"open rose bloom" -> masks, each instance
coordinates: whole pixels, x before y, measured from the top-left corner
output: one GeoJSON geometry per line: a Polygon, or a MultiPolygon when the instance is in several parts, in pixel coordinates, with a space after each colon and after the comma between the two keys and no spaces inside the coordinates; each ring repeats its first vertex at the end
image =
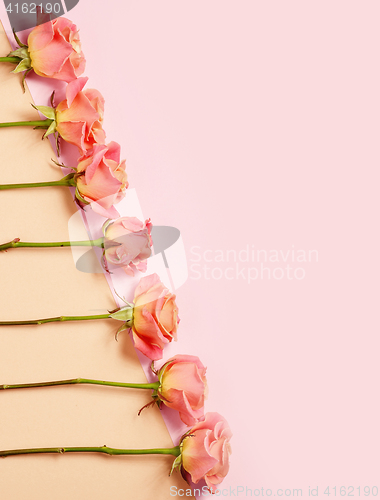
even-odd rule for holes
{"type": "Polygon", "coordinates": [[[85,58],[81,50],[81,46],[77,26],[67,19],[60,17],[36,27],[30,33],[27,41],[31,68],[40,76],[71,82],[83,74],[85,67],[85,58]]]}
{"type": "Polygon", "coordinates": [[[157,392],[158,398],[167,406],[178,411],[181,419],[184,423],[190,426],[198,422],[199,419],[204,416],[204,401],[207,396],[207,390],[206,369],[201,362],[198,357],[187,355],[176,355],[165,363],[157,374],[160,382],[160,386],[157,392]]]}
{"type": "Polygon", "coordinates": [[[135,292],[132,333],[135,345],[135,347],[139,350],[151,360],[157,360],[162,359],[164,346],[173,340],[177,340],[177,327],[179,322],[178,313],[178,308],[175,302],[176,296],[169,291],[162,283],[156,273],[142,278],[135,292]]]}
{"type": "Polygon", "coordinates": [[[108,219],[103,226],[103,233],[105,238],[104,247],[104,254],[107,264],[107,269],[111,269],[114,267],[121,267],[129,276],[134,276],[135,271],[146,272],[147,268],[147,260],[152,254],[152,246],[151,229],[152,225],[149,219],[143,222],[135,217],[122,217],[114,221],[108,219]]]}
{"type": "Polygon", "coordinates": [[[28,38],[28,45],[23,44],[15,35],[19,47],[7,55],[19,58],[19,62],[13,73],[25,72],[24,78],[32,70],[40,76],[65,81],[69,83],[77,79],[84,72],[86,60],[81,50],[81,45],[77,28],[72,22],[64,18],[60,17],[52,21],[42,22],[31,31],[28,38]]]}
{"type": "Polygon", "coordinates": [[[82,90],[89,78],[80,78],[70,83],[67,87],[66,95],[66,99],[57,105],[55,112],[55,129],[66,142],[76,145],[83,155],[96,144],[105,144],[105,133],[102,127],[104,112],[104,99],[100,92],[94,89],[90,89],[82,90]]]}
{"type": "Polygon", "coordinates": [[[211,492],[215,493],[219,484],[221,484],[229,470],[229,459],[231,452],[230,440],[232,433],[226,420],[219,414],[210,412],[205,415],[205,419],[193,426],[190,430],[182,439],[180,446],[181,450],[181,454],[174,463],[173,467],[179,466],[184,477],[188,482],[190,478],[194,483],[198,483],[200,480],[204,479],[211,492]]]}
{"type": "Polygon", "coordinates": [[[120,145],[114,141],[107,145],[95,145],[93,149],[87,152],[79,161],[75,176],[76,184],[76,197],[79,204],[90,204],[92,209],[96,212],[105,217],[116,218],[119,214],[113,205],[118,203],[125,195],[125,191],[128,186],[127,175],[125,171],[125,161],[120,162],[120,145]]]}

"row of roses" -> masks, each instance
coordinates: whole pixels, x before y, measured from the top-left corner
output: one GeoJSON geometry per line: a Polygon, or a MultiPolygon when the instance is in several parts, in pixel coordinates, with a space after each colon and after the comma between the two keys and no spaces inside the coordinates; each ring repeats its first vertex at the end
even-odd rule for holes
{"type": "MultiPolygon", "coordinates": [[[[38,75],[68,82],[65,99],[55,107],[52,96],[52,107],[35,106],[47,119],[38,121],[1,123],[0,127],[21,126],[32,126],[46,129],[44,136],[55,135],[59,155],[59,138],[77,146],[81,156],[76,167],[70,167],[72,172],[59,181],[28,184],[2,185],[0,189],[7,189],[56,185],[74,187],[76,200],[81,209],[88,204],[101,215],[109,218],[103,227],[104,238],[86,242],[26,243],[17,239],[0,246],[0,251],[18,247],[86,245],[97,246],[103,249],[104,267],[109,271],[109,264],[121,267],[132,276],[136,270],[146,272],[146,259],[150,257],[152,244],[150,220],[142,222],[135,218],[127,217],[111,220],[119,215],[113,205],[121,200],[128,185],[124,161],[120,162],[120,146],[114,142],[105,145],[106,134],[103,129],[104,97],[95,89],[82,90],[89,79],[81,77],[86,66],[76,26],[68,20],[59,18],[35,28],[29,35],[27,46],[16,37],[19,48],[0,60],[18,64],[14,72],[25,72],[24,77],[33,69],[38,75]]],[[[131,384],[79,379],[32,384],[2,385],[0,389],[12,389],[84,383],[153,389],[151,404],[164,405],[177,411],[185,424],[192,427],[182,438],[178,447],[167,450],[121,450],[106,448],[60,448],[2,451],[0,457],[25,453],[50,453],[82,451],[96,451],[109,454],[168,453],[176,457],[172,468],[179,467],[186,480],[192,479],[195,483],[204,478],[212,493],[228,473],[231,432],[225,419],[216,413],[204,413],[204,401],[207,395],[206,369],[196,356],[178,355],[165,362],[158,371],[154,366],[154,361],[162,359],[164,346],[176,338],[179,317],[175,297],[161,282],[158,276],[154,274],[141,279],[135,291],[134,303],[103,315],[71,317],[66,316],[26,321],[2,321],[0,325],[14,325],[41,324],[54,321],[113,319],[123,323],[116,333],[131,329],[135,347],[152,360],[152,369],[158,380],[150,384],[131,384]]]]}
{"type": "Polygon", "coordinates": [[[55,134],[59,155],[59,138],[78,147],[80,155],[77,166],[68,166],[73,172],[57,183],[40,183],[47,185],[59,185],[74,186],[76,190],[76,200],[80,207],[90,204],[92,208],[102,216],[114,218],[119,215],[113,205],[118,203],[123,197],[128,184],[124,161],[120,161],[120,145],[115,142],[105,144],[106,134],[103,129],[104,105],[105,101],[101,93],[94,89],[83,89],[89,79],[81,76],[85,69],[85,57],[82,52],[77,26],[62,17],[35,27],[28,36],[28,43],[24,44],[15,36],[19,47],[0,61],[17,64],[14,73],[33,71],[38,75],[68,82],[65,99],[54,107],[53,95],[51,100],[52,106],[35,106],[47,119],[34,121],[3,123],[0,127],[19,126],[31,126],[46,130],[44,137],[55,134]]]}

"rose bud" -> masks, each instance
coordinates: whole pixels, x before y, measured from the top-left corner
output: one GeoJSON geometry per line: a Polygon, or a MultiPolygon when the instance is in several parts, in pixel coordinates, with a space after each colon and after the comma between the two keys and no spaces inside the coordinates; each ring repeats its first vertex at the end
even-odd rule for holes
{"type": "Polygon", "coordinates": [[[85,58],[81,50],[81,45],[78,31],[76,25],[67,19],[61,17],[37,26],[31,31],[28,37],[27,45],[22,44],[16,36],[16,40],[19,44],[19,48],[8,55],[20,58],[20,62],[14,71],[16,73],[34,70],[34,72],[40,76],[71,82],[83,74],[85,67],[85,58]]]}
{"type": "Polygon", "coordinates": [[[218,485],[222,482],[229,470],[229,457],[231,453],[231,447],[229,442],[232,434],[227,422],[222,416],[217,413],[207,413],[204,420],[194,425],[183,437],[180,444],[181,454],[177,458],[173,464],[173,468],[180,467],[182,475],[187,481],[191,478],[192,482],[196,484],[201,480],[204,479],[211,492],[215,493],[218,485]]]}
{"type": "Polygon", "coordinates": [[[198,357],[187,355],[176,355],[163,365],[157,374],[160,384],[157,393],[158,400],[170,408],[177,410],[182,421],[189,426],[193,425],[198,422],[199,418],[204,417],[204,401],[207,396],[207,390],[206,369],[201,362],[198,357]]]}
{"type": "Polygon", "coordinates": [[[136,348],[152,360],[157,360],[162,359],[164,346],[173,340],[177,340],[177,326],[179,322],[178,314],[178,310],[175,300],[176,296],[169,291],[161,282],[157,274],[153,274],[141,279],[135,291],[132,333],[136,348]]]}
{"type": "Polygon", "coordinates": [[[58,104],[55,111],[55,115],[56,125],[55,129],[62,138],[66,141],[77,146],[83,155],[96,144],[104,144],[105,140],[105,133],[102,126],[104,111],[104,99],[98,90],[92,89],[82,90],[84,86],[87,82],[88,78],[79,78],[68,85],[66,93],[67,99],[58,104]]]}
{"type": "Polygon", "coordinates": [[[120,163],[120,146],[117,142],[112,142],[107,145],[95,145],[93,149],[87,152],[84,156],[80,158],[74,177],[76,181],[76,198],[80,206],[90,204],[93,210],[103,216],[114,218],[119,216],[119,214],[113,205],[118,203],[125,195],[125,191],[128,186],[127,175],[125,171],[125,160],[120,163]]]}
{"type": "Polygon", "coordinates": [[[56,139],[58,155],[59,155],[59,136],[67,142],[77,146],[81,154],[83,155],[97,144],[105,145],[105,133],[102,127],[104,110],[104,99],[98,90],[92,89],[82,90],[88,79],[89,78],[78,78],[67,85],[66,94],[66,99],[58,104],[59,105],[55,108],[53,103],[54,91],[51,97],[51,106],[32,106],[45,116],[45,120],[0,123],[0,127],[21,126],[32,126],[39,129],[47,129],[42,138],[44,138],[54,133],[56,139]]]}
{"type": "Polygon", "coordinates": [[[105,238],[104,245],[104,256],[107,262],[107,268],[112,267],[120,267],[129,275],[134,276],[134,271],[146,272],[147,268],[147,260],[152,254],[151,224],[150,219],[143,222],[135,217],[122,217],[114,221],[108,219],[103,226],[103,233],[105,238]]]}
{"type": "MultiPolygon", "coordinates": [[[[82,90],[89,78],[78,78],[67,85],[66,94],[66,99],[58,104],[57,108],[46,106],[33,106],[47,118],[48,124],[38,127],[47,129],[43,137],[53,134],[57,135],[67,142],[77,146],[82,155],[97,144],[105,144],[105,133],[102,127],[104,108],[104,99],[98,90],[92,89],[82,90]]],[[[57,140],[57,149],[59,150],[57,140]]]]}

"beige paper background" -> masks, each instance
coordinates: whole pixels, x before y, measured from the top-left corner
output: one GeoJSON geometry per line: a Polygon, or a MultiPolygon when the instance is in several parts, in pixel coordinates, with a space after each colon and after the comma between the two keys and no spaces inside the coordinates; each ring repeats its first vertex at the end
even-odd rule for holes
{"type": "MultiPolygon", "coordinates": [[[[126,448],[169,447],[173,444],[157,408],[145,410],[139,418],[136,411],[150,400],[150,391],[143,391],[91,386],[62,387],[0,392],[1,431],[0,436],[0,449],[67,446],[107,446],[126,448]]],[[[124,332],[116,343],[113,334],[120,323],[111,320],[18,327],[1,327],[0,332],[0,385],[81,377],[119,381],[142,382],[146,380],[129,336],[124,332]]],[[[1,499],[101,499],[105,498],[170,499],[170,487],[189,488],[178,473],[168,476],[173,458],[163,456],[133,457],[111,457],[92,454],[63,456],[47,455],[10,457],[0,461],[0,483],[1,499]]],[[[0,253],[0,318],[4,320],[40,318],[61,315],[80,315],[101,313],[116,307],[104,276],[81,273],[74,266],[70,249],[18,249],[0,253]]],[[[77,209],[68,188],[58,188],[0,191],[0,241],[6,242],[18,237],[25,241],[56,241],[68,239],[67,222],[77,209]]],[[[60,179],[62,172],[50,161],[54,154],[49,141],[41,141],[42,131],[25,128],[0,130],[0,183],[34,182],[60,179]]],[[[38,114],[30,105],[32,99],[28,90],[23,95],[20,84],[21,78],[10,73],[11,65],[0,64],[0,122],[38,119],[38,114]]],[[[10,43],[0,25],[0,55],[7,55],[10,43]]]]}

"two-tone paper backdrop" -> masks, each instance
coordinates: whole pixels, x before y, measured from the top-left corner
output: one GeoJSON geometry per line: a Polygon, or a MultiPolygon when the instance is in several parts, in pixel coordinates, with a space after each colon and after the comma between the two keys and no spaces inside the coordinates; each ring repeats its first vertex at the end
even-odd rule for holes
{"type": "MultiPolygon", "coordinates": [[[[379,290],[379,133],[380,99],[378,2],[324,1],[179,1],[83,0],[67,16],[80,27],[90,86],[100,89],[106,100],[105,128],[109,139],[121,142],[131,185],[136,191],[143,213],[156,224],[180,228],[187,258],[188,278],[177,290],[181,321],[178,343],[166,351],[165,357],[178,353],[197,354],[207,366],[210,392],[206,410],[219,412],[227,418],[234,433],[230,473],[221,487],[223,497],[278,496],[315,496],[323,497],[327,486],[331,495],[359,498],[380,488],[379,459],[379,290]]],[[[26,498],[11,492],[31,490],[30,498],[103,498],[107,487],[120,498],[132,498],[127,477],[121,480],[107,460],[103,477],[92,476],[89,467],[81,473],[66,456],[43,461],[48,484],[43,490],[43,473],[34,481],[39,457],[26,457],[21,466],[18,458],[0,462],[1,488],[6,487],[6,498],[26,498]],[[19,470],[16,486],[6,479],[19,470]],[[57,475],[64,493],[53,490],[57,475]],[[63,485],[61,466],[68,474],[63,485]]],[[[1,375],[39,374],[23,365],[28,362],[46,366],[41,375],[90,376],[98,372],[102,349],[107,349],[107,364],[102,365],[103,378],[121,377],[122,354],[116,366],[111,363],[118,349],[109,346],[104,328],[97,327],[101,339],[80,337],[81,352],[88,346],[86,363],[81,364],[77,352],[57,369],[46,343],[58,333],[19,334],[15,344],[8,333],[8,368],[1,375]],[[28,355],[34,340],[41,343],[41,357],[28,355]]],[[[27,443],[17,437],[17,426],[8,414],[15,408],[2,406],[2,419],[14,423],[10,430],[2,425],[6,447],[75,444],[70,436],[78,434],[73,414],[65,417],[67,394],[63,388],[53,401],[62,401],[54,413],[59,422],[46,421],[38,428],[39,408],[27,413],[34,394],[23,392],[14,396],[20,421],[24,414],[31,433],[27,443]]],[[[158,459],[148,459],[145,478],[140,464],[121,458],[127,475],[133,462],[138,471],[141,490],[133,483],[133,499],[159,498],[146,493],[146,483],[167,481],[166,474],[151,476],[158,459]]],[[[97,402],[123,396],[84,388],[71,394],[71,398],[89,395],[97,402]]],[[[160,417],[141,416],[130,444],[148,445],[141,421],[160,417]]],[[[33,287],[29,272],[24,280],[21,272],[16,283],[24,300],[33,287]]],[[[30,80],[30,88],[36,104],[48,104],[36,78],[30,80]]],[[[104,421],[93,410],[87,438],[96,440],[96,430],[104,421]]],[[[0,179],[16,183],[11,152],[0,179]]],[[[52,308],[63,314],[67,296],[51,294],[52,308]]],[[[177,483],[160,483],[160,498],[172,498],[169,487],[177,483]]],[[[53,211],[52,195],[43,195],[46,212],[53,211]]],[[[38,393],[38,400],[45,406],[52,392],[38,393]]],[[[58,236],[40,226],[39,238],[58,236]]],[[[10,217],[21,212],[19,204],[1,216],[10,217]]],[[[87,308],[84,290],[75,296],[87,308]]],[[[131,434],[121,430],[123,445],[131,434]]],[[[124,417],[118,416],[114,424],[121,427],[124,417]]],[[[68,314],[81,314],[79,305],[68,314]]],[[[65,335],[75,336],[72,326],[65,335]]],[[[107,435],[101,428],[98,439],[107,435]]]]}

